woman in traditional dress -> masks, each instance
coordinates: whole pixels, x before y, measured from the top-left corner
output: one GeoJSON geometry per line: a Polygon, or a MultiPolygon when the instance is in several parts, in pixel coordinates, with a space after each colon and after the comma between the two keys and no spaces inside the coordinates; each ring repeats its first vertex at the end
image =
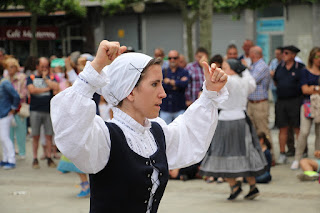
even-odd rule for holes
{"type": "Polygon", "coordinates": [[[241,182],[236,180],[237,177],[245,177],[250,186],[249,193],[244,197],[247,199],[253,199],[260,194],[256,186],[255,176],[258,176],[264,173],[266,165],[266,160],[260,146],[258,138],[249,118],[245,113],[248,95],[255,90],[256,84],[254,79],[239,60],[229,59],[223,63],[222,68],[229,76],[226,86],[229,92],[229,99],[223,103],[219,105],[219,119],[217,128],[212,140],[208,153],[202,162],[200,170],[202,175],[218,177],[223,177],[229,184],[231,188],[231,193],[228,200],[234,200],[242,191],[241,182]]]}

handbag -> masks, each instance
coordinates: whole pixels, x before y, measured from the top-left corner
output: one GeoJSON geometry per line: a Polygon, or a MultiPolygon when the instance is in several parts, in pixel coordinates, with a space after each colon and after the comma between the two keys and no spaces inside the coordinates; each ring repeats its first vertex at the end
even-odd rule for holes
{"type": "Polygon", "coordinates": [[[311,95],[310,96],[310,107],[311,115],[314,120],[315,123],[320,123],[320,95],[318,94],[313,94],[311,95]]]}
{"type": "Polygon", "coordinates": [[[304,103],[303,104],[304,112],[304,116],[307,118],[313,118],[311,112],[311,103],[310,102],[306,102],[304,103]]]}
{"type": "Polygon", "coordinates": [[[18,115],[24,118],[26,118],[30,116],[30,105],[26,103],[22,103],[20,109],[18,113],[18,115]]]}

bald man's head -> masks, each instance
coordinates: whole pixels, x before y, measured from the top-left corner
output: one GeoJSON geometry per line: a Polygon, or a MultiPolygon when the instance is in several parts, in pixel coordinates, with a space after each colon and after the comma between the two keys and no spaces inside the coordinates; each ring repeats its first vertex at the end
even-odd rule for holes
{"type": "Polygon", "coordinates": [[[262,50],[262,48],[258,46],[254,46],[252,47],[251,47],[249,52],[249,56],[253,63],[254,63],[259,60],[263,57],[262,50]]]}

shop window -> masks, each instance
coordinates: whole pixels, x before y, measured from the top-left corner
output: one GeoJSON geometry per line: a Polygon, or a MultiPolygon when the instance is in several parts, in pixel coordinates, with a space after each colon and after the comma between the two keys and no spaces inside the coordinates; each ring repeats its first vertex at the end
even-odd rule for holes
{"type": "Polygon", "coordinates": [[[260,18],[277,17],[283,17],[284,15],[284,10],[282,5],[271,5],[257,10],[257,17],[260,18]]]}

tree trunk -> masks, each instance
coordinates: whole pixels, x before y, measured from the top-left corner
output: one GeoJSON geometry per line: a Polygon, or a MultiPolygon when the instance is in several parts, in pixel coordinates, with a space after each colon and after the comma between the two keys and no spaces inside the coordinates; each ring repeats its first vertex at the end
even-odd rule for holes
{"type": "Polygon", "coordinates": [[[36,35],[37,21],[38,15],[35,13],[31,13],[31,23],[30,25],[32,36],[30,44],[30,56],[34,56],[37,57],[38,55],[38,48],[36,35]]]}
{"type": "Polygon", "coordinates": [[[188,19],[184,20],[184,21],[186,25],[187,42],[187,48],[188,52],[187,59],[188,61],[192,61],[193,59],[193,54],[194,56],[193,50],[192,39],[193,41],[192,30],[193,24],[192,20],[188,19]]]}
{"type": "Polygon", "coordinates": [[[212,22],[213,10],[212,1],[210,0],[200,0],[199,5],[199,11],[200,31],[200,46],[206,48],[209,54],[209,56],[211,56],[212,36],[212,22]]]}

